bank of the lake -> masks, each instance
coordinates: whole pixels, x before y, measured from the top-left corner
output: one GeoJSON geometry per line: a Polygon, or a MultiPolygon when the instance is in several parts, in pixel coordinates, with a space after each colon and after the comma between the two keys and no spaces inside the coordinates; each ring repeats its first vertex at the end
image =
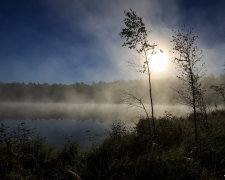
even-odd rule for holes
{"type": "Polygon", "coordinates": [[[179,118],[171,116],[167,116],[157,119],[156,123],[157,131],[157,137],[149,136],[149,132],[146,125],[147,120],[143,119],[139,121],[133,130],[127,130],[126,125],[120,121],[114,123],[110,132],[104,142],[85,151],[81,151],[77,143],[69,140],[62,148],[57,149],[53,146],[46,143],[42,138],[32,136],[28,128],[24,128],[25,124],[21,124],[18,132],[8,131],[4,124],[1,124],[0,158],[1,162],[0,170],[1,178],[10,179],[107,179],[222,179],[225,172],[225,111],[223,110],[212,111],[208,115],[208,125],[204,121],[200,115],[198,119],[198,134],[199,140],[197,144],[194,141],[194,133],[192,115],[185,118],[179,118]]]}

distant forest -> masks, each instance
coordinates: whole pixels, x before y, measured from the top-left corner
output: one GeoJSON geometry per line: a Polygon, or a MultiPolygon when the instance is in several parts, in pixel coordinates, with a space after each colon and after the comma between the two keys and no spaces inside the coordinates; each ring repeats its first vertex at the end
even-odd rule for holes
{"type": "MultiPolygon", "coordinates": [[[[113,103],[117,104],[120,103],[123,96],[123,90],[133,94],[137,97],[142,98],[147,104],[149,95],[148,90],[148,85],[146,80],[131,80],[129,81],[125,81],[103,82],[93,83],[89,85],[82,82],[69,85],[61,84],[51,84],[43,83],[45,84],[33,83],[0,83],[0,102],[57,102],[80,103],[113,103]]],[[[177,78],[169,78],[167,79],[156,79],[152,81],[153,87],[153,100],[155,104],[178,104],[177,95],[174,90],[182,84],[177,78]]],[[[206,92],[206,99],[209,104],[220,104],[224,102],[209,86],[214,85],[225,84],[225,74],[215,77],[213,75],[203,78],[202,83],[205,84],[206,92]]]]}

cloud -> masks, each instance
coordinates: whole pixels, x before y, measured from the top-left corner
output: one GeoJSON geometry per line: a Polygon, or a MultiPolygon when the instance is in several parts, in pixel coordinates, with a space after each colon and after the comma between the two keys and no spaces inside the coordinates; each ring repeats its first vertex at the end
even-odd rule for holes
{"type": "MultiPolygon", "coordinates": [[[[38,61],[34,64],[31,64],[27,61],[20,61],[21,57],[17,60],[17,64],[13,70],[14,78],[21,81],[62,82],[72,83],[75,81],[83,81],[91,83],[93,81],[111,81],[123,79],[127,80],[132,79],[143,78],[135,70],[128,66],[127,61],[134,60],[141,63],[141,56],[125,47],[121,47],[122,41],[119,34],[123,26],[124,10],[128,10],[131,8],[136,11],[139,16],[143,18],[147,28],[152,31],[150,34],[150,42],[155,43],[168,54],[172,61],[172,57],[169,51],[171,47],[170,41],[172,30],[177,28],[186,15],[184,9],[181,8],[179,0],[90,0],[70,0],[66,1],[56,0],[51,0],[47,1],[40,1],[42,5],[49,12],[47,17],[53,26],[44,33],[38,32],[39,28],[33,29],[43,40],[37,45],[33,42],[33,49],[31,54],[25,54],[25,59],[32,59],[31,61],[38,61]]],[[[220,64],[223,64],[225,55],[224,48],[224,40],[213,43],[209,46],[207,38],[213,28],[205,19],[206,11],[201,10],[199,14],[193,13],[190,19],[194,26],[198,22],[200,39],[200,44],[204,51],[204,59],[207,63],[209,68],[208,72],[218,74],[222,72],[220,64]],[[200,24],[199,20],[204,20],[200,24]]],[[[174,76],[176,72],[171,62],[166,72],[160,73],[155,73],[153,77],[162,77],[174,76]]],[[[218,28],[224,30],[224,20],[216,16],[216,20],[221,23],[218,28]]],[[[210,35],[210,39],[216,38],[210,35]]]]}
{"type": "MultiPolygon", "coordinates": [[[[164,48],[168,53],[169,39],[169,34],[171,34],[171,30],[167,26],[168,13],[164,13],[164,7],[157,1],[153,0],[149,1],[145,0],[139,1],[130,0],[128,1],[106,1],[92,1],[92,8],[99,11],[88,11],[87,5],[87,1],[83,1],[83,5],[79,3],[79,9],[81,9],[82,21],[78,24],[82,27],[83,31],[95,39],[97,39],[97,48],[92,49],[92,51],[103,52],[106,54],[105,59],[101,59],[104,61],[107,61],[115,67],[110,67],[105,71],[95,71],[90,69],[85,73],[93,75],[90,77],[98,77],[104,80],[129,79],[138,78],[140,77],[136,72],[131,70],[127,65],[127,61],[134,60],[141,61],[139,56],[126,48],[121,47],[122,41],[119,36],[119,32],[120,32],[123,26],[124,10],[128,10],[131,8],[135,10],[139,16],[143,17],[147,27],[153,31],[150,35],[152,40],[150,41],[153,43],[159,44],[159,48],[164,48]],[[118,72],[115,74],[114,72],[118,72]]],[[[177,11],[176,6],[172,6],[168,3],[168,8],[174,10],[170,15],[172,19],[170,24],[174,24],[177,22],[175,12],[177,11]]],[[[67,10],[71,7],[66,6],[69,4],[63,4],[67,7],[63,7],[67,10]]],[[[77,22],[74,22],[74,27],[77,27],[77,22]]],[[[74,12],[75,16],[78,12],[74,12]]],[[[72,14],[69,16],[73,16],[73,13],[72,14]]]]}
{"type": "Polygon", "coordinates": [[[203,60],[205,61],[208,68],[207,74],[213,74],[217,76],[218,76],[223,73],[224,73],[225,55],[224,48],[225,50],[225,43],[219,43],[217,44],[213,44],[215,45],[209,48],[206,48],[208,47],[203,48],[203,55],[204,53],[203,60]]]}

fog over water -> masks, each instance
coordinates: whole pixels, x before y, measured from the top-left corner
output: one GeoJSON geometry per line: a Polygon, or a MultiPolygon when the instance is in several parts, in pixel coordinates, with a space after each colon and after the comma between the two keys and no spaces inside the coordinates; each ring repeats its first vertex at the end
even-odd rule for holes
{"type": "MultiPolygon", "coordinates": [[[[101,122],[112,122],[116,120],[120,120],[129,123],[133,123],[137,121],[141,116],[145,116],[143,109],[138,108],[134,107],[130,108],[125,104],[81,104],[59,103],[0,103],[0,119],[5,119],[3,120],[10,119],[16,120],[35,119],[66,119],[81,120],[83,121],[92,119],[93,120],[101,122]]],[[[183,105],[155,105],[154,108],[156,117],[163,116],[165,113],[165,111],[169,111],[172,114],[176,116],[185,116],[190,111],[187,107],[183,105]]],[[[150,110],[150,106],[146,104],[146,108],[150,110]]]]}
{"type": "MultiPolygon", "coordinates": [[[[17,129],[21,122],[25,122],[26,126],[32,129],[35,134],[38,134],[42,137],[46,138],[47,141],[58,145],[65,143],[67,138],[70,137],[78,142],[83,148],[93,144],[101,142],[109,132],[113,122],[120,120],[125,123],[128,127],[132,127],[141,117],[145,117],[143,109],[135,108],[128,108],[128,106],[124,104],[80,104],[58,103],[0,103],[0,120],[12,129],[17,129]]],[[[186,116],[189,111],[187,107],[179,105],[155,105],[155,113],[157,117],[162,116],[168,111],[174,115],[179,116],[186,116]]],[[[150,106],[146,105],[146,106],[150,111],[150,106]]]]}
{"type": "MultiPolygon", "coordinates": [[[[57,146],[63,145],[67,140],[69,138],[76,141],[80,144],[81,148],[85,148],[89,147],[93,144],[97,144],[103,141],[106,136],[109,135],[113,122],[120,121],[124,122],[128,128],[132,129],[141,117],[146,117],[144,110],[136,107],[129,108],[126,104],[83,104],[61,103],[0,103],[0,121],[14,130],[17,130],[21,122],[25,122],[25,126],[33,130],[34,134],[45,138],[46,141],[57,146]]],[[[192,110],[186,106],[177,104],[178,105],[154,105],[154,112],[156,117],[160,117],[165,115],[165,112],[170,112],[173,116],[182,117],[187,116],[192,110]]],[[[150,106],[146,105],[148,111],[150,116],[150,106]]]]}

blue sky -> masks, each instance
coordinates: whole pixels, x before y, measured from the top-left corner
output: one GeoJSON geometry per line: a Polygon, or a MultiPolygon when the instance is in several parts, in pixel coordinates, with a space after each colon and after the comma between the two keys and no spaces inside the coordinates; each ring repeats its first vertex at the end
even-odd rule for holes
{"type": "MultiPolygon", "coordinates": [[[[141,78],[133,69],[127,66],[127,61],[140,58],[138,55],[121,46],[122,42],[119,36],[123,23],[124,16],[123,11],[131,8],[135,10],[139,16],[143,17],[147,27],[152,30],[151,36],[151,40],[168,52],[170,47],[169,43],[171,34],[171,30],[179,27],[184,24],[194,28],[200,35],[199,44],[203,51],[204,55],[203,59],[206,63],[208,68],[207,73],[212,73],[218,75],[224,72],[222,66],[225,61],[225,1],[221,0],[215,0],[211,1],[203,0],[117,0],[20,0],[0,0],[0,6],[0,81],[7,82],[14,82],[65,83],[73,83],[79,81],[90,83],[94,81],[107,81],[136,79],[141,78]]],[[[164,77],[173,76],[175,73],[172,65],[167,71],[155,76],[164,77]]]]}

